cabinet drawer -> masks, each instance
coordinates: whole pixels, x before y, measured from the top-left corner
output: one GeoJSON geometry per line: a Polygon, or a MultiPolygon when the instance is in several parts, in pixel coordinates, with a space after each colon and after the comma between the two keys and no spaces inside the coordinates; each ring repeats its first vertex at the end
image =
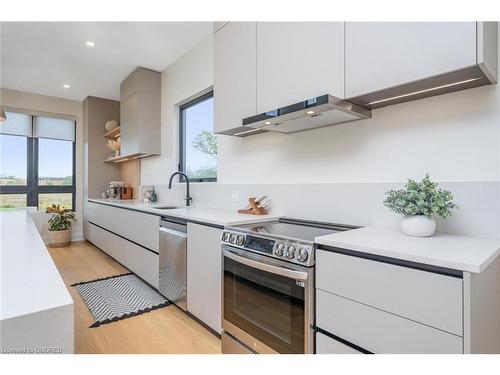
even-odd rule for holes
{"type": "Polygon", "coordinates": [[[371,352],[379,354],[404,353],[413,354],[453,353],[457,354],[463,352],[463,345],[462,338],[404,318],[317,289],[316,293],[317,303],[317,326],[329,332],[371,352]]]}
{"type": "Polygon", "coordinates": [[[462,337],[462,279],[454,277],[414,269],[327,251],[319,250],[316,252],[317,288],[398,315],[432,326],[462,337]]]}
{"type": "Polygon", "coordinates": [[[359,351],[319,332],[316,332],[316,354],[364,354],[359,351]]]}
{"type": "Polygon", "coordinates": [[[89,222],[88,228],[87,235],[86,239],[103,251],[113,258],[118,259],[118,255],[116,250],[116,246],[113,245],[113,239],[120,237],[115,236],[108,232],[90,223],[89,222]]]}
{"type": "Polygon", "coordinates": [[[150,284],[154,287],[158,289],[159,275],[159,256],[147,250],[90,223],[88,229],[88,240],[112,257],[150,284]]]}
{"type": "Polygon", "coordinates": [[[158,233],[159,225],[159,216],[134,211],[97,203],[89,202],[88,201],[86,215],[88,221],[126,238],[156,252],[159,252],[159,237],[158,233]]]}

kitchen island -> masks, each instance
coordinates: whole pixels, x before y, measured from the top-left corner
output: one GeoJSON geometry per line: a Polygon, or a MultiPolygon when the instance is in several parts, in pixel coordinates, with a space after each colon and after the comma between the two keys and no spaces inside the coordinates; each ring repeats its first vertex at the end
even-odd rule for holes
{"type": "Polygon", "coordinates": [[[0,211],[1,243],[1,270],[0,349],[2,353],[74,353],[74,330],[73,301],[33,221],[29,210],[0,211]]]}

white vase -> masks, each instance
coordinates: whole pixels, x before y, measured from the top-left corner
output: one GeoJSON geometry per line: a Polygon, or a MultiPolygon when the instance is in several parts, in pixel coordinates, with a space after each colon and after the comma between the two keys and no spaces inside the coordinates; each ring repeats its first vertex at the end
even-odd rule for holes
{"type": "Polygon", "coordinates": [[[435,220],[424,215],[415,215],[411,216],[405,216],[401,221],[401,226],[402,232],[409,236],[422,237],[427,237],[432,236],[435,232],[436,228],[436,224],[435,220]]]}

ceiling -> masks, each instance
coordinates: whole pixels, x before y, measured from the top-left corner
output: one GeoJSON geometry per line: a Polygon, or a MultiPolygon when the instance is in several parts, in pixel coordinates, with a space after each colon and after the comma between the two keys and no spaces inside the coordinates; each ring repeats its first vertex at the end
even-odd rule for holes
{"type": "Polygon", "coordinates": [[[1,22],[1,87],[22,91],[71,99],[81,101],[89,95],[111,99],[119,99],[119,85],[136,67],[140,66],[157,71],[161,71],[212,32],[212,22],[1,22]],[[95,43],[94,47],[86,46],[87,40],[95,43]],[[63,88],[66,83],[71,88],[63,88]]]}

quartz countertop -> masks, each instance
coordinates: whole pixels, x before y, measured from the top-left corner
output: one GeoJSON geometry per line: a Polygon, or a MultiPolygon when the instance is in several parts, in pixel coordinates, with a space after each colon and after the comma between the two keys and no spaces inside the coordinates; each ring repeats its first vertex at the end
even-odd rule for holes
{"type": "Polygon", "coordinates": [[[444,233],[437,233],[433,236],[424,238],[412,237],[403,234],[399,228],[383,226],[368,226],[362,228],[336,233],[315,238],[315,242],[320,245],[335,247],[366,253],[383,256],[457,270],[475,273],[481,273],[500,253],[500,239],[490,238],[482,238],[444,233]]]}
{"type": "Polygon", "coordinates": [[[0,211],[1,243],[0,251],[1,257],[1,297],[0,320],[3,320],[47,310],[67,305],[72,305],[73,301],[46,247],[32,219],[31,214],[28,210],[19,209],[19,210],[0,211]]]}
{"type": "Polygon", "coordinates": [[[204,223],[220,226],[228,226],[249,224],[277,220],[284,215],[259,215],[240,214],[234,211],[210,208],[194,207],[193,206],[168,209],[161,209],[160,207],[172,206],[168,204],[156,202],[154,203],[146,203],[135,200],[119,200],[97,199],[88,199],[88,201],[117,207],[130,209],[142,212],[161,216],[165,216],[182,219],[189,221],[204,223]]]}

